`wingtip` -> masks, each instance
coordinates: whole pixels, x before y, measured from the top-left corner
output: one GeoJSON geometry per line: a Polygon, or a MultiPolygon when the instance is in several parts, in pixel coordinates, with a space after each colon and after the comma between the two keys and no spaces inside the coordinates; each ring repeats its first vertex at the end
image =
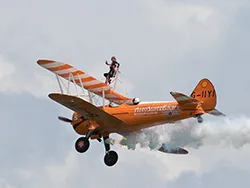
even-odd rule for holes
{"type": "Polygon", "coordinates": [[[51,93],[47,95],[49,96],[48,97],[51,99],[53,99],[53,95],[55,94],[51,93]]]}
{"type": "Polygon", "coordinates": [[[42,59],[38,59],[37,61],[37,65],[38,63],[39,65],[43,63],[41,62],[45,61],[42,59]]]}
{"type": "Polygon", "coordinates": [[[177,94],[177,92],[175,92],[171,91],[170,94],[173,95],[177,94]]]}
{"type": "Polygon", "coordinates": [[[37,62],[37,64],[42,65],[50,63],[55,62],[54,60],[40,59],[38,59],[37,62]]]}
{"type": "Polygon", "coordinates": [[[37,64],[40,65],[41,60],[39,60],[41,59],[37,60],[37,64]]]}
{"type": "Polygon", "coordinates": [[[48,93],[48,97],[51,99],[54,99],[56,95],[57,96],[61,94],[59,93],[50,93],[49,95],[48,93]]]}

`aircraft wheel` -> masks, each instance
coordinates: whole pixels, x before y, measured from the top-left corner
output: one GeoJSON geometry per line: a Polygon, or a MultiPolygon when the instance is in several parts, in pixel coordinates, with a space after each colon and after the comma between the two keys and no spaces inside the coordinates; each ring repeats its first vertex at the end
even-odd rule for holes
{"type": "Polygon", "coordinates": [[[197,117],[198,123],[202,123],[203,122],[203,118],[200,116],[197,117]]]}
{"type": "Polygon", "coordinates": [[[112,151],[109,151],[105,154],[104,161],[107,166],[111,166],[115,165],[118,160],[118,154],[114,151],[110,150],[112,151]]]}
{"type": "Polygon", "coordinates": [[[76,141],[75,145],[75,149],[80,153],[83,153],[87,151],[89,147],[90,144],[88,139],[85,137],[81,137],[76,141]]]}

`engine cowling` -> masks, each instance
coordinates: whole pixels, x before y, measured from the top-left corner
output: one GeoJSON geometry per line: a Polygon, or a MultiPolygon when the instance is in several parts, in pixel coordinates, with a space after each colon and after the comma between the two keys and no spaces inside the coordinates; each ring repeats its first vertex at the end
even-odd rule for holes
{"type": "Polygon", "coordinates": [[[86,135],[88,133],[89,129],[94,127],[95,128],[99,127],[99,126],[95,121],[86,119],[80,114],[76,113],[74,113],[72,119],[72,124],[74,129],[78,134],[82,135],[86,135]]]}

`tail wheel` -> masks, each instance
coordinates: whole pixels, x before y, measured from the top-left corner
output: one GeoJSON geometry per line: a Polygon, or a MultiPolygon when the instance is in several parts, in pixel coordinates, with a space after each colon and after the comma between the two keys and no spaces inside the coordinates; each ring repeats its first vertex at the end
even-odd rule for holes
{"type": "Polygon", "coordinates": [[[104,161],[107,166],[111,166],[115,165],[118,160],[118,154],[114,151],[110,150],[112,151],[109,151],[105,154],[104,161]]]}
{"type": "Polygon", "coordinates": [[[85,137],[81,137],[76,141],[75,145],[75,149],[80,153],[83,153],[87,151],[89,147],[90,144],[88,139],[85,137]]]}
{"type": "Polygon", "coordinates": [[[196,116],[198,123],[202,123],[203,121],[203,119],[201,115],[203,114],[200,114],[196,115],[196,116]]]}
{"type": "Polygon", "coordinates": [[[201,117],[197,117],[197,119],[198,123],[202,123],[203,122],[203,118],[201,117]]]}

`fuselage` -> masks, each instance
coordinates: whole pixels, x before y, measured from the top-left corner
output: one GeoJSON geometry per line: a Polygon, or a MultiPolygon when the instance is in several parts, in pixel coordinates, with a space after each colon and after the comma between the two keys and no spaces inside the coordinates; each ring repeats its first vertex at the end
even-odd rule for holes
{"type": "Polygon", "coordinates": [[[137,105],[131,105],[123,104],[118,106],[112,107],[108,106],[102,107],[98,107],[113,116],[121,120],[125,124],[118,126],[114,126],[114,129],[106,129],[102,126],[96,126],[97,123],[97,122],[83,118],[78,117],[83,116],[75,112],[72,119],[73,123],[72,124],[76,132],[83,135],[87,134],[88,128],[91,124],[95,125],[100,133],[106,132],[113,133],[124,133],[129,132],[138,131],[144,128],[165,124],[171,124],[181,120],[189,118],[194,116],[197,112],[195,109],[191,110],[186,110],[188,109],[183,110],[177,102],[170,102],[166,101],[164,102],[143,102],[137,105]]]}
{"type": "Polygon", "coordinates": [[[129,105],[123,104],[119,106],[115,107],[110,107],[106,106],[104,111],[125,122],[128,126],[124,127],[120,127],[121,131],[134,131],[153,126],[161,125],[162,124],[173,123],[177,121],[191,117],[193,117],[193,113],[192,112],[188,110],[183,111],[180,107],[177,102],[169,102],[167,101],[163,102],[144,102],[137,105],[129,105]]]}

